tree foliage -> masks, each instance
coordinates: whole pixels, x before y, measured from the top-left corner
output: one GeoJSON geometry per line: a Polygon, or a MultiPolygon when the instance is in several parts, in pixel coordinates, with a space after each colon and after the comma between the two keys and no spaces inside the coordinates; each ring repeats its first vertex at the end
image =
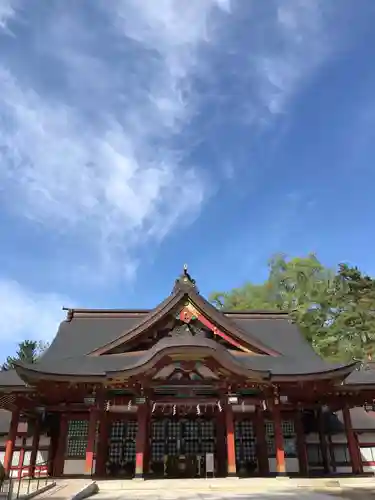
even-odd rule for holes
{"type": "Polygon", "coordinates": [[[264,283],[258,284],[246,283],[242,286],[228,292],[214,292],[210,297],[211,302],[220,309],[233,310],[281,310],[288,311],[314,349],[323,357],[335,360],[349,361],[353,359],[363,359],[370,354],[375,343],[375,280],[363,274],[358,268],[341,263],[336,271],[325,267],[314,254],[303,257],[296,257],[289,259],[284,255],[279,254],[270,259],[268,277],[264,283]]]}
{"type": "Polygon", "coordinates": [[[40,358],[44,351],[48,348],[49,344],[42,341],[26,340],[19,343],[17,351],[15,356],[8,356],[4,364],[2,365],[1,370],[8,370],[14,368],[14,363],[19,361],[27,363],[35,363],[40,358]]]}

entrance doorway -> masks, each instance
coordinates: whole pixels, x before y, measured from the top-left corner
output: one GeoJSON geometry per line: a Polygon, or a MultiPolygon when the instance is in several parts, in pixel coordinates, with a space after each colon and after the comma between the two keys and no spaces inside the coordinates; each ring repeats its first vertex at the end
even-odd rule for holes
{"type": "Polygon", "coordinates": [[[114,420],[111,424],[108,445],[108,452],[106,464],[106,474],[109,476],[116,477],[120,476],[130,478],[134,476],[135,468],[135,445],[138,425],[136,420],[131,420],[127,421],[123,420],[114,420]]]}
{"type": "Polygon", "coordinates": [[[149,468],[151,475],[155,477],[183,478],[206,477],[208,464],[212,470],[209,474],[214,475],[215,469],[216,433],[214,419],[201,417],[186,417],[172,416],[167,418],[156,418],[152,420],[150,443],[151,452],[149,468]]]}
{"type": "Polygon", "coordinates": [[[243,420],[235,422],[235,435],[236,457],[237,473],[238,471],[239,476],[252,476],[259,475],[259,468],[257,452],[257,443],[255,430],[253,420],[243,420]]]}

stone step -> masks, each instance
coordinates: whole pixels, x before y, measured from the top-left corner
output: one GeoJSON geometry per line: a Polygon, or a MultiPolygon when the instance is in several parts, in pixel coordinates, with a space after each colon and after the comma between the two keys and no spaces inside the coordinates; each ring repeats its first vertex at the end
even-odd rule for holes
{"type": "Polygon", "coordinates": [[[286,489],[291,487],[289,478],[253,478],[249,479],[227,478],[218,478],[216,479],[179,479],[141,480],[126,480],[114,479],[102,480],[96,481],[100,491],[118,491],[122,490],[133,491],[160,491],[165,490],[170,491],[175,490],[182,491],[186,490],[201,491],[219,490],[223,491],[242,490],[249,491],[260,490],[264,488],[281,490],[286,489]]]}
{"type": "Polygon", "coordinates": [[[264,489],[270,490],[301,489],[318,489],[322,488],[327,489],[331,488],[333,489],[353,487],[358,488],[375,488],[375,477],[369,477],[318,478],[289,478],[248,478],[244,479],[232,478],[200,479],[186,479],[182,480],[178,479],[140,480],[128,480],[114,479],[102,480],[96,481],[100,491],[104,492],[115,491],[123,491],[123,490],[136,492],[161,491],[170,491],[174,490],[179,491],[189,490],[196,491],[245,491],[250,492],[261,491],[264,489]]]}

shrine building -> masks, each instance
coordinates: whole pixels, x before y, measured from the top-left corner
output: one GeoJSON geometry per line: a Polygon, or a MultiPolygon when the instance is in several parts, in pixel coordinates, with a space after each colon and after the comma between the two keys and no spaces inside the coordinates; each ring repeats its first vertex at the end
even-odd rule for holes
{"type": "Polygon", "coordinates": [[[195,282],[185,267],[170,295],[153,310],[105,310],[69,309],[51,345],[38,362],[33,364],[18,362],[14,370],[0,372],[0,408],[11,413],[9,429],[0,442],[0,457],[7,472],[12,475],[33,475],[37,467],[43,465],[45,472],[55,477],[85,475],[101,478],[111,477],[148,478],[301,475],[372,472],[375,467],[375,426],[367,423],[361,431],[353,428],[353,416],[361,412],[373,421],[374,417],[363,410],[371,410],[375,392],[375,370],[369,365],[365,367],[355,364],[329,364],[318,356],[286,313],[278,311],[219,311],[199,293],[195,282]]]}

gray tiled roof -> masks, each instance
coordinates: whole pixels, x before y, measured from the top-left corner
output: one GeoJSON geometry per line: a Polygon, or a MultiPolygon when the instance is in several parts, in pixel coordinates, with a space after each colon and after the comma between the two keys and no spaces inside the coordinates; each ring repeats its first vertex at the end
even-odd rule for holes
{"type": "MultiPolygon", "coordinates": [[[[149,320],[159,320],[173,306],[183,303],[189,296],[197,307],[202,309],[219,326],[225,331],[230,331],[250,344],[258,347],[263,346],[266,352],[277,352],[280,356],[255,356],[233,355],[224,349],[226,356],[231,356],[234,362],[246,369],[271,372],[276,375],[298,375],[328,372],[332,370],[339,369],[342,365],[331,365],[322,360],[303,337],[296,325],[292,324],[285,313],[238,312],[224,313],[216,309],[194,290],[186,290],[180,287],[177,291],[151,311],[136,311],[132,312],[120,311],[113,312],[109,311],[82,311],[78,314],[70,314],[69,319],[61,323],[55,338],[39,363],[29,366],[30,370],[53,374],[80,375],[103,375],[107,372],[133,368],[149,361],[158,350],[173,346],[172,336],[160,341],[145,353],[130,353],[120,356],[88,356],[87,354],[121,338],[130,338],[142,330],[149,320]]],[[[15,385],[9,381],[12,377],[19,384],[20,380],[17,374],[10,375],[5,373],[0,373],[0,385],[15,385]]],[[[199,341],[196,336],[189,339],[193,346],[199,341]]]]}
{"type": "Polygon", "coordinates": [[[116,317],[112,318],[104,317],[90,317],[88,318],[74,317],[71,321],[63,321],[60,325],[57,334],[49,348],[44,355],[43,359],[48,360],[65,358],[73,356],[82,356],[97,348],[111,341],[115,340],[121,335],[140,322],[141,318],[137,317],[116,317]]]}
{"type": "Polygon", "coordinates": [[[17,387],[21,387],[25,385],[23,381],[19,376],[13,368],[12,370],[0,371],[0,386],[17,387]]]}
{"type": "Polygon", "coordinates": [[[354,385],[375,385],[375,369],[373,368],[368,369],[364,368],[359,370],[355,370],[345,379],[345,384],[354,385]]]}
{"type": "Polygon", "coordinates": [[[167,337],[160,340],[150,349],[139,354],[130,353],[122,355],[78,356],[61,359],[42,359],[39,363],[31,364],[20,364],[20,366],[41,373],[72,375],[92,375],[99,376],[123,370],[129,370],[141,367],[151,360],[161,352],[175,348],[194,348],[198,347],[210,350],[212,353],[219,352],[224,359],[238,369],[252,369],[258,371],[264,372],[264,376],[269,376],[267,366],[258,368],[247,366],[240,357],[236,357],[229,351],[215,341],[198,336],[181,334],[175,337],[167,337]]]}
{"type": "Polygon", "coordinates": [[[346,366],[342,364],[333,364],[325,362],[319,358],[318,359],[300,358],[294,358],[287,356],[274,357],[268,356],[245,356],[240,353],[238,354],[232,353],[241,360],[242,363],[250,369],[259,370],[269,370],[274,375],[303,375],[328,372],[342,368],[346,366]]]}
{"type": "MultiPolygon", "coordinates": [[[[84,355],[116,339],[125,332],[132,328],[141,321],[142,317],[102,317],[75,317],[70,321],[63,321],[60,325],[56,336],[50,347],[43,357],[45,360],[84,355]]],[[[228,315],[231,322],[235,323],[250,339],[254,337],[269,347],[287,356],[313,360],[317,363],[321,363],[321,360],[308,343],[303,338],[296,325],[292,324],[285,315],[278,318],[249,319],[248,315],[243,318],[237,317],[233,319],[228,315]]]]}

